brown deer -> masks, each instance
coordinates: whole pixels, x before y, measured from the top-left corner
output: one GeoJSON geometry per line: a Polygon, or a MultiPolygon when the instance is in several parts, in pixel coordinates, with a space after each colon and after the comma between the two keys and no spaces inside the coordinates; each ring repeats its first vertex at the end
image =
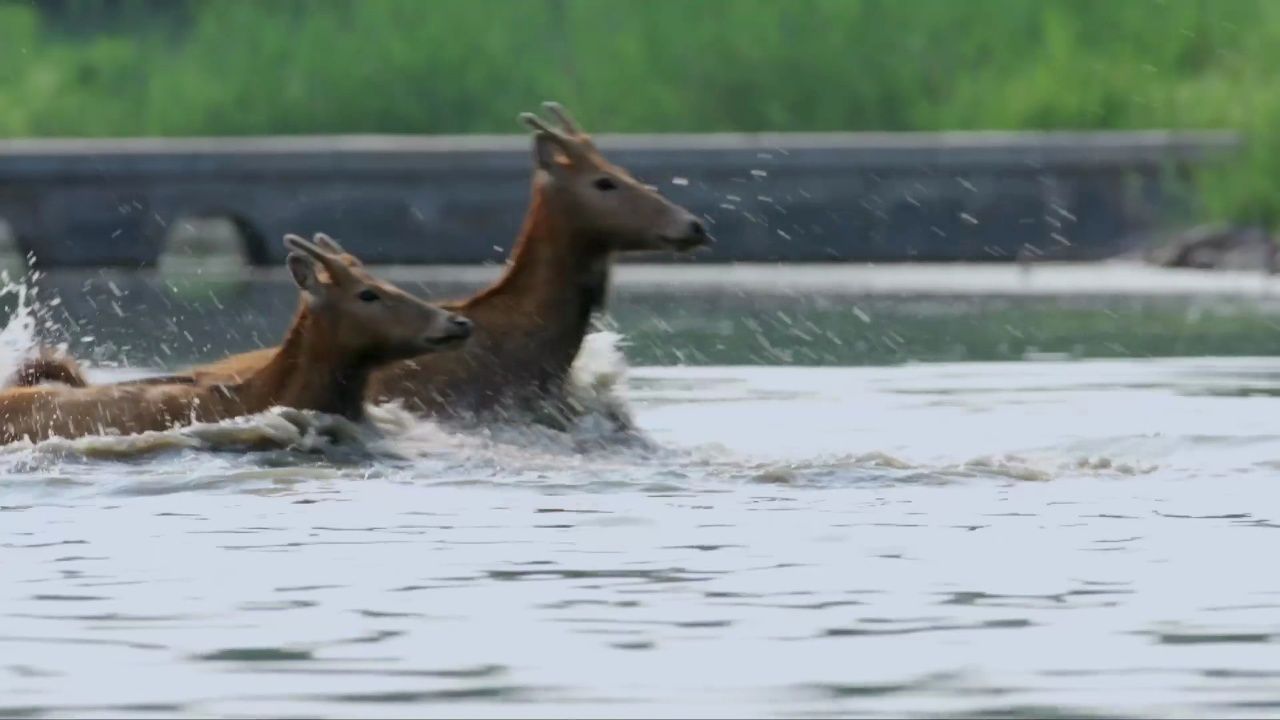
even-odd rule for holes
{"type": "MultiPolygon", "coordinates": [[[[563,391],[567,376],[589,326],[591,315],[605,303],[612,256],[618,252],[689,251],[710,241],[703,224],[687,210],[671,202],[603,157],[590,139],[558,103],[543,104],[559,123],[554,128],[529,112],[519,118],[533,130],[535,166],[530,205],[506,271],[494,285],[467,300],[441,305],[473,319],[475,335],[461,352],[419,357],[387,367],[374,375],[371,390],[378,401],[402,399],[409,408],[438,417],[487,419],[529,416],[560,427],[574,414],[563,391]]],[[[276,350],[267,348],[234,356],[188,371],[197,382],[223,381],[248,376],[270,360],[276,350]]]]}
{"type": "Polygon", "coordinates": [[[314,243],[293,235],[285,237],[288,267],[307,307],[288,331],[283,344],[260,367],[240,381],[197,383],[188,378],[84,387],[20,387],[0,393],[0,443],[94,434],[110,431],[128,435],[198,422],[212,422],[282,406],[338,414],[353,420],[362,419],[364,394],[372,371],[381,365],[454,346],[471,336],[471,322],[460,315],[429,304],[389,284],[375,279],[326,238],[314,243]]]}
{"type": "Polygon", "coordinates": [[[42,347],[39,357],[24,362],[10,379],[9,385],[19,387],[35,386],[45,382],[58,383],[77,388],[86,387],[88,383],[79,366],[73,359],[57,355],[42,347]]]}

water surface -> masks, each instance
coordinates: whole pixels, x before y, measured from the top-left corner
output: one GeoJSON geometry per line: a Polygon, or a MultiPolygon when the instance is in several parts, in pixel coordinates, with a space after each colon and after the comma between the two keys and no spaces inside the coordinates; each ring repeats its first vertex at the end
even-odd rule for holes
{"type": "MultiPolygon", "coordinates": [[[[621,368],[599,337],[581,362],[611,401],[624,394],[648,443],[618,441],[585,424],[574,436],[506,428],[464,434],[382,410],[376,432],[319,418],[276,413],[234,424],[128,441],[103,438],[8,449],[0,458],[0,716],[805,716],[848,715],[1273,716],[1280,707],[1280,583],[1265,560],[1279,519],[1280,432],[1274,431],[1280,360],[1268,357],[1105,357],[1106,318],[1132,329],[1153,313],[1191,349],[1230,336],[1241,354],[1266,352],[1269,301],[1248,292],[1174,295],[992,294],[892,296],[835,292],[667,294],[666,302],[621,290],[614,317],[639,365],[610,387],[621,368]],[[831,333],[833,349],[896,332],[900,348],[927,347],[928,328],[947,328],[972,357],[995,354],[999,306],[1021,315],[1020,334],[1070,318],[1081,349],[1005,340],[1013,361],[903,362],[888,354],[827,352],[823,363],[751,354],[753,322],[776,349],[798,352],[804,340],[779,341],[806,320],[831,333]],[[239,451],[242,441],[265,437],[307,448],[239,451]],[[664,353],[678,350],[694,358],[679,366],[664,353]],[[679,317],[661,334],[644,324],[679,317]],[[1245,323],[1200,322],[1206,312],[1245,323]]],[[[170,336],[120,301],[140,356],[154,355],[170,336]]],[[[1157,355],[1141,331],[1123,338],[1129,355],[1157,355]]],[[[174,357],[218,352],[211,334],[174,357]]],[[[80,328],[85,335],[123,332],[125,320],[80,328]]],[[[274,297],[286,320],[290,298],[275,285],[255,290],[274,297]]],[[[213,293],[232,317],[248,301],[213,293]]],[[[99,368],[102,379],[138,372],[99,368]]]]}

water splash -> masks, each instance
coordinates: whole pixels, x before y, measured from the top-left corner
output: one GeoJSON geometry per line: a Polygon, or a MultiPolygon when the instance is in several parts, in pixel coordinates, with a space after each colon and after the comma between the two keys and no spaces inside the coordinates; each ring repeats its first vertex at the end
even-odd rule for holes
{"type": "Polygon", "coordinates": [[[51,351],[55,354],[65,353],[68,346],[66,329],[54,320],[54,312],[65,312],[60,298],[54,297],[46,301],[40,297],[40,281],[45,274],[31,267],[35,261],[34,256],[28,256],[28,270],[17,280],[11,279],[8,271],[0,270],[0,298],[12,295],[17,300],[4,327],[0,331],[0,378],[5,382],[9,381],[21,363],[45,351],[51,351]]]}
{"type": "Polygon", "coordinates": [[[570,433],[582,439],[603,438],[620,432],[630,432],[636,429],[625,391],[629,366],[622,349],[626,342],[621,334],[611,331],[597,331],[586,336],[571,368],[567,391],[570,401],[581,411],[570,433]]]}
{"type": "MultiPolygon", "coordinates": [[[[35,310],[35,288],[28,282],[15,282],[10,280],[8,272],[0,273],[0,298],[10,295],[16,296],[16,306],[3,329],[0,329],[0,376],[7,378],[12,376],[22,362],[33,356],[37,343],[36,331],[38,322],[35,310]]],[[[35,280],[34,275],[29,275],[29,280],[35,280]]]]}
{"type": "MultiPolygon", "coordinates": [[[[579,414],[568,432],[525,425],[487,428],[479,433],[458,433],[420,418],[395,403],[369,407],[366,423],[356,423],[338,416],[283,407],[220,422],[202,423],[133,435],[121,435],[108,429],[96,435],[72,439],[55,438],[39,443],[15,443],[0,449],[0,455],[15,458],[53,460],[72,457],[89,459],[122,460],[181,450],[229,451],[280,450],[320,453],[330,459],[339,459],[333,455],[397,458],[463,454],[484,447],[507,446],[511,452],[529,451],[554,456],[615,445],[642,445],[623,391],[627,367],[619,333],[599,332],[588,335],[572,368],[567,391],[579,414]]],[[[18,308],[0,335],[0,349],[9,372],[32,353],[38,321],[30,305],[28,287],[10,284],[5,291],[18,293],[18,308]]]]}

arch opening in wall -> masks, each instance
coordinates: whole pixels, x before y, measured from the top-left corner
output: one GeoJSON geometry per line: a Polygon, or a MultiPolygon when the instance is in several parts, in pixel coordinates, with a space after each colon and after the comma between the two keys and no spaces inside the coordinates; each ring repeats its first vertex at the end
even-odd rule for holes
{"type": "Polygon", "coordinates": [[[170,224],[163,243],[160,259],[161,270],[168,272],[239,273],[249,266],[263,264],[266,252],[263,236],[247,219],[235,213],[212,211],[182,217],[170,224]]]}
{"type": "Polygon", "coordinates": [[[27,253],[20,242],[15,227],[5,218],[0,216],[0,270],[6,271],[11,279],[16,279],[25,274],[28,268],[27,253]]]}

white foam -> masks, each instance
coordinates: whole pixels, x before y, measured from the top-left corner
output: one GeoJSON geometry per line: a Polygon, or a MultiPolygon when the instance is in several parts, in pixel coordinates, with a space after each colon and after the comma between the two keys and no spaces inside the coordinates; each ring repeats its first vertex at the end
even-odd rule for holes
{"type": "Polygon", "coordinates": [[[620,432],[630,432],[636,430],[626,393],[628,364],[622,349],[625,343],[623,336],[613,331],[599,331],[586,335],[572,366],[566,389],[570,402],[581,411],[570,433],[584,440],[612,436],[620,432]]]}
{"type": "Polygon", "coordinates": [[[13,283],[6,276],[0,276],[0,281],[3,285],[0,289],[0,297],[15,295],[18,303],[0,333],[0,377],[8,378],[14,374],[21,363],[32,356],[37,343],[36,334],[37,320],[33,305],[34,290],[25,283],[13,283]]]}
{"type": "Polygon", "coordinates": [[[187,449],[213,450],[284,449],[308,452],[327,452],[337,448],[364,453],[386,452],[380,443],[385,437],[373,424],[359,424],[335,415],[282,407],[275,407],[263,412],[218,422],[198,423],[165,430],[123,435],[108,429],[100,434],[70,439],[54,438],[38,443],[20,442],[4,446],[0,452],[10,455],[17,453],[108,459],[127,459],[169,451],[187,449]]]}

